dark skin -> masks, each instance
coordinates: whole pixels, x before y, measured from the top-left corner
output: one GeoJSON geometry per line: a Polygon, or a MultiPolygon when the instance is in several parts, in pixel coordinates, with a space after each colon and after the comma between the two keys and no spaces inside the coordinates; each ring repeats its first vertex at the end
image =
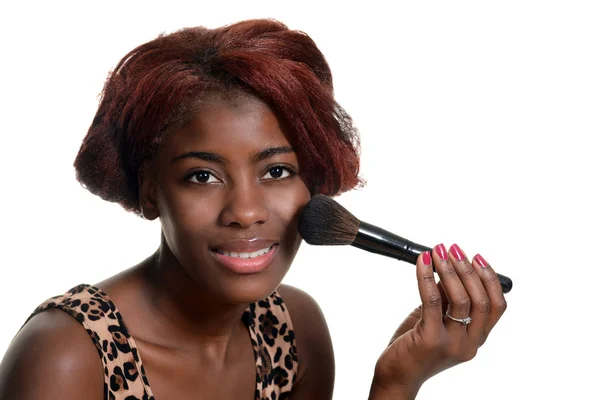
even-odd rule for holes
{"type": "MultiPolygon", "coordinates": [[[[152,163],[139,174],[141,208],[146,219],[160,218],[163,239],[157,252],[129,270],[97,284],[110,296],[119,309],[137,345],[156,399],[254,399],[256,367],[248,331],[240,319],[248,303],[264,298],[277,288],[287,305],[295,327],[299,362],[298,378],[291,397],[295,400],[331,399],[334,380],[334,356],[327,324],[316,302],[304,292],[281,283],[301,243],[296,226],[297,214],[310,198],[310,193],[302,177],[297,158],[276,115],[262,102],[244,95],[213,97],[183,127],[169,134],[152,163]],[[276,256],[268,269],[255,274],[235,274],[215,261],[213,252],[220,249],[237,251],[256,239],[276,246],[276,256]]],[[[499,318],[506,304],[493,270],[452,256],[446,261],[433,253],[433,259],[444,287],[436,286],[431,267],[418,258],[417,273],[423,305],[406,319],[378,361],[370,399],[413,399],[423,382],[436,373],[472,357],[499,318]],[[444,302],[448,302],[453,316],[472,315],[474,321],[468,328],[443,317],[444,302]]],[[[0,399],[102,399],[103,378],[101,361],[87,334],[76,321],[61,311],[53,310],[36,315],[17,335],[0,365],[0,399]]]]}
{"type": "MultiPolygon", "coordinates": [[[[299,347],[315,352],[297,354],[303,362],[299,370],[298,392],[312,398],[329,398],[333,388],[333,355],[327,328],[316,303],[300,290],[280,284],[290,266],[301,242],[296,226],[297,213],[310,199],[310,192],[299,174],[298,160],[275,115],[262,103],[250,97],[213,98],[182,128],[168,136],[151,165],[140,173],[140,202],[144,217],[150,219],[160,218],[162,229],[161,246],[155,254],[128,270],[96,285],[104,290],[118,306],[141,355],[151,387],[157,399],[191,398],[254,399],[256,367],[248,330],[240,320],[248,303],[265,298],[277,288],[294,316],[295,332],[307,331],[297,339],[299,347]],[[234,274],[216,263],[212,253],[214,249],[234,250],[255,238],[276,244],[277,252],[274,261],[266,271],[249,275],[234,274]],[[318,365],[307,374],[309,364],[318,365]]],[[[55,389],[56,398],[101,398],[103,381],[100,360],[88,336],[75,321],[62,312],[50,311],[34,317],[16,337],[2,364],[2,382],[8,382],[0,391],[7,399],[19,392],[19,398],[46,398],[55,389]],[[36,376],[36,385],[31,385],[31,376],[36,376]],[[74,374],[82,379],[71,379],[74,374]]]]}
{"type": "Polygon", "coordinates": [[[388,346],[378,360],[369,399],[414,399],[423,383],[433,376],[449,368],[472,359],[487,339],[491,331],[505,311],[507,306],[497,274],[487,262],[478,255],[470,262],[462,250],[457,246],[459,254],[447,253],[440,243],[429,256],[432,262],[428,262],[425,254],[420,255],[417,262],[417,279],[422,304],[405,319],[394,334],[388,346]],[[472,322],[466,326],[443,315],[447,312],[456,318],[472,317],[472,322]],[[434,265],[440,279],[437,285],[432,266],[434,265]]]}

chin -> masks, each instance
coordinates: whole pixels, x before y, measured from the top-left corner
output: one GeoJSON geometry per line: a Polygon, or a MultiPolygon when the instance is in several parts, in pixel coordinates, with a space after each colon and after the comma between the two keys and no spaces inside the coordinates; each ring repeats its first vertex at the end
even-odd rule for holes
{"type": "Polygon", "coordinates": [[[224,301],[233,304],[246,304],[256,302],[265,299],[275,291],[280,284],[282,279],[278,279],[271,276],[259,276],[262,274],[253,274],[246,276],[236,277],[233,282],[229,281],[222,286],[220,296],[222,296],[224,301]]]}
{"type": "Polygon", "coordinates": [[[212,260],[207,269],[212,271],[211,278],[199,280],[211,286],[216,296],[220,297],[222,301],[233,304],[253,303],[264,299],[274,292],[281,283],[287,272],[293,259],[285,248],[275,248],[272,255],[268,253],[253,261],[248,261],[248,265],[238,262],[234,263],[227,257],[213,254],[212,260]],[[259,259],[264,257],[263,262],[259,259]]]}

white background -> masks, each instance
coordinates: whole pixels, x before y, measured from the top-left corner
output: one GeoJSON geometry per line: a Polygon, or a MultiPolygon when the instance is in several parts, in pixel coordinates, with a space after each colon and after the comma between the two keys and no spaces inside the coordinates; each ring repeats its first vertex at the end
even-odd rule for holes
{"type": "MultiPolygon", "coordinates": [[[[106,74],[128,50],[163,33],[198,24],[213,27],[253,17],[272,17],[309,34],[325,54],[332,68],[337,99],[351,113],[362,134],[362,175],[369,182],[364,189],[343,195],[338,200],[358,217],[426,245],[459,243],[471,257],[479,251],[498,271],[514,279],[508,311],[474,360],[445,372],[426,382],[419,395],[420,399],[453,398],[463,399],[598,398],[598,332],[596,328],[599,237],[598,146],[594,138],[600,131],[600,6],[594,1],[412,2],[364,2],[360,4],[299,1],[289,2],[136,2],[106,1],[87,6],[79,2],[11,2],[0,9],[0,112],[1,258],[0,293],[0,356],[30,312],[42,301],[82,282],[95,283],[136,263],[154,251],[159,241],[159,223],[145,221],[89,194],[75,182],[72,162],[93,116],[106,74]]],[[[285,282],[302,288],[318,300],[328,320],[336,350],[337,373],[335,399],[366,399],[374,363],[398,324],[419,302],[413,266],[351,248],[321,248],[304,245],[285,282]]]]}

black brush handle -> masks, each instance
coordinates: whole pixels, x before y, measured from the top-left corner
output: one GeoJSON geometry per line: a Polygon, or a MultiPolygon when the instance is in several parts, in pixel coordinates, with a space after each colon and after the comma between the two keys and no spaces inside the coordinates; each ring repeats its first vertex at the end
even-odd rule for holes
{"type": "MultiPolygon", "coordinates": [[[[376,226],[364,222],[360,222],[358,232],[352,246],[371,252],[394,258],[414,264],[416,264],[419,254],[426,251],[432,251],[432,248],[415,243],[376,226]]],[[[504,293],[508,293],[512,288],[512,280],[504,275],[497,274],[504,293]]]]}

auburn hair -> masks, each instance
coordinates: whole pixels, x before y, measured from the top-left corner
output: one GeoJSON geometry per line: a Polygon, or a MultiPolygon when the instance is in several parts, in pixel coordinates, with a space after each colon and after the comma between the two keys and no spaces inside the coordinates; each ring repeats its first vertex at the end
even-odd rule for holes
{"type": "Polygon", "coordinates": [[[126,210],[141,214],[139,203],[138,170],[151,160],[169,128],[186,122],[185,117],[198,101],[216,92],[242,91],[258,98],[270,106],[281,120],[299,161],[300,173],[312,193],[336,195],[360,185],[359,170],[359,137],[351,118],[334,98],[332,76],[328,63],[312,39],[303,32],[289,29],[278,21],[261,19],[244,21],[214,29],[202,27],[186,28],[157,38],[136,48],[123,57],[108,77],[103,89],[97,112],[75,159],[76,179],[89,191],[108,201],[120,203],[126,210]]]}

